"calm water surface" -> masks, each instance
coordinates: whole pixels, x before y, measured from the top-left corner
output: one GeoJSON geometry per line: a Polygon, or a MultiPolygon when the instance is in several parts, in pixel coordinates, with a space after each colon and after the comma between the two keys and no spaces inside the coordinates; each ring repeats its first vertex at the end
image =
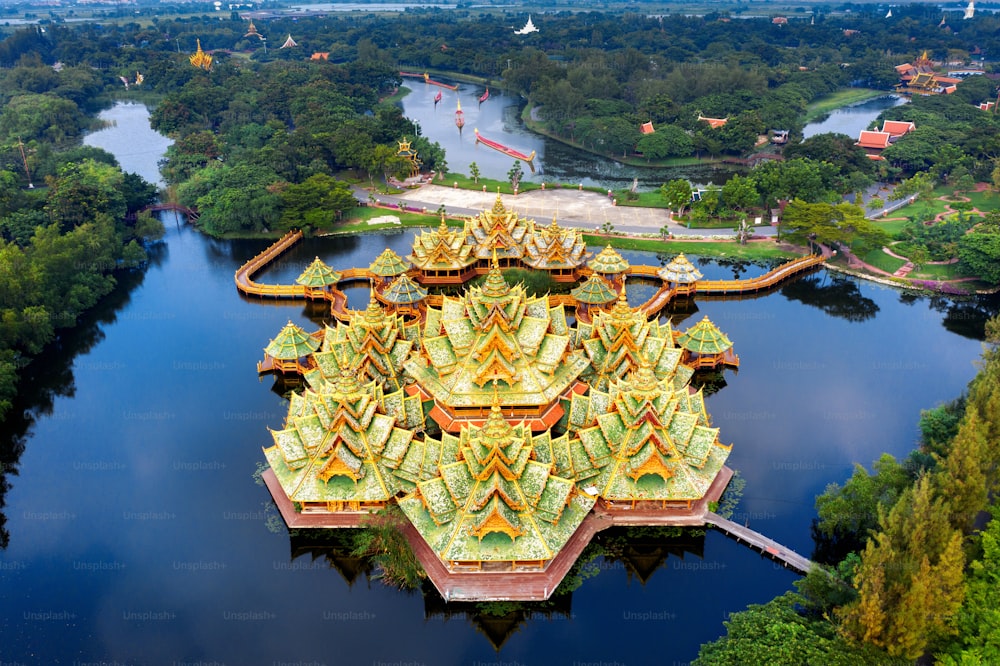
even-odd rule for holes
{"type": "Polygon", "coordinates": [[[580,183],[615,189],[630,186],[636,177],[643,189],[653,189],[670,179],[686,178],[698,186],[710,183],[723,184],[734,172],[733,167],[726,165],[711,165],[647,169],[628,166],[594,156],[532,132],[525,127],[520,116],[524,103],[519,97],[495,88],[490,88],[490,98],[480,105],[478,101],[486,86],[440,80],[458,86],[458,91],[452,91],[411,78],[405,78],[404,85],[413,91],[402,99],[401,105],[405,115],[418,123],[424,136],[445,148],[449,171],[469,174],[469,164],[476,162],[483,176],[504,181],[515,159],[477,142],[474,129],[479,129],[483,136],[526,154],[536,151],[534,174],[524,163],[525,180],[557,182],[569,184],[580,183]],[[460,101],[466,124],[460,132],[455,124],[455,111],[460,101]],[[442,101],[435,105],[433,100],[438,92],[442,92],[442,101]]]}
{"type": "MultiPolygon", "coordinates": [[[[433,593],[402,593],[360,576],[347,583],[358,564],[314,538],[290,537],[264,488],[251,479],[273,428],[280,428],[287,404],[254,370],[263,348],[288,319],[313,330],[320,322],[305,303],[263,303],[239,297],[231,278],[236,268],[266,243],[213,241],[173,221],[148,273],[127,285],[35,370],[29,430],[17,419],[4,446],[24,445],[9,465],[5,512],[10,539],[0,556],[3,618],[0,637],[5,662],[66,663],[105,660],[143,664],[215,661],[233,664],[516,663],[538,665],[604,661],[635,665],[691,661],[701,644],[720,635],[727,614],[789,590],[796,576],[716,532],[672,541],[645,538],[619,559],[596,559],[594,576],[554,608],[527,605],[498,653],[486,636],[508,633],[501,620],[477,617],[470,607],[447,606],[433,593]]],[[[883,449],[902,456],[914,445],[919,410],[955,397],[975,373],[982,313],[992,304],[954,306],[819,272],[763,297],[728,301],[700,299],[676,316],[682,329],[708,314],[734,341],[743,364],[707,402],[723,441],[735,444],[728,463],[748,480],[736,518],[802,553],[810,553],[814,497],[830,482],[843,482],[855,462],[869,464],[883,449]]],[[[368,265],[386,246],[406,255],[411,233],[310,240],[297,247],[260,278],[266,281],[293,280],[315,255],[336,268],[368,265]]],[[[721,278],[742,270],[707,262],[701,270],[721,278]]],[[[141,107],[118,106],[111,113],[125,127],[124,116],[145,115],[141,107]]],[[[368,295],[361,289],[350,292],[351,307],[363,307],[368,295]]],[[[654,255],[629,254],[630,261],[659,262],[654,255]]],[[[153,138],[148,131],[126,142],[136,146],[153,138]]],[[[630,285],[634,299],[646,287],[630,285]]]]}
{"type": "Polygon", "coordinates": [[[858,138],[862,130],[867,130],[872,121],[876,119],[883,110],[909,102],[906,98],[896,95],[887,95],[853,105],[834,110],[823,119],[806,125],[803,130],[803,137],[808,138],[817,134],[826,133],[839,133],[858,138]]]}

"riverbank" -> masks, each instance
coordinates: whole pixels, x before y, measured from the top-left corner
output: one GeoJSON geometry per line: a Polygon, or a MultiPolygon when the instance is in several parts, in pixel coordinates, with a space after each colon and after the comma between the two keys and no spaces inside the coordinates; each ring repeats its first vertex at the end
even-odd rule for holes
{"type": "Polygon", "coordinates": [[[723,159],[694,157],[682,158],[674,158],[663,160],[651,160],[614,154],[600,153],[588,148],[583,145],[560,136],[548,130],[542,121],[538,119],[535,113],[539,107],[530,102],[521,111],[521,120],[529,130],[570,147],[606,159],[630,166],[656,168],[719,164],[723,163],[723,159]]]}
{"type": "Polygon", "coordinates": [[[862,88],[850,88],[844,90],[840,90],[821,97],[807,105],[804,122],[809,123],[829,114],[835,110],[892,94],[890,91],[862,88]]]}

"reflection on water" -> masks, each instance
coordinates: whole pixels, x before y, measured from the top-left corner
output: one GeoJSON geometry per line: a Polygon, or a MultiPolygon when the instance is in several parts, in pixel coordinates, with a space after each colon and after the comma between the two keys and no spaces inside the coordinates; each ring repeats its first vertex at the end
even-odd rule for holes
{"type": "Polygon", "coordinates": [[[827,272],[816,275],[808,275],[787,284],[781,288],[781,294],[790,300],[821,309],[826,314],[853,322],[862,322],[875,317],[880,307],[870,298],[862,296],[856,278],[851,278],[827,272]]]}

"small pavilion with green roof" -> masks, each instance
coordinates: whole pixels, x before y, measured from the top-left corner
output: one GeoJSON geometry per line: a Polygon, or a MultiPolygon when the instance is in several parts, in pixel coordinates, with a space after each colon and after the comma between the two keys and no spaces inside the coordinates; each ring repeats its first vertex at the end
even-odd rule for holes
{"type": "Polygon", "coordinates": [[[606,248],[596,255],[588,264],[589,268],[595,273],[599,274],[605,278],[614,287],[623,287],[621,278],[630,267],[629,261],[625,260],[609,243],[606,248]]]}
{"type": "Polygon", "coordinates": [[[695,293],[698,279],[699,281],[704,275],[681,253],[665,266],[658,271],[657,275],[680,295],[689,295],[695,293]]]}
{"type": "Polygon", "coordinates": [[[323,297],[324,293],[335,289],[342,276],[317,257],[312,262],[294,282],[306,288],[305,297],[313,299],[323,297]]]}
{"type": "Polygon", "coordinates": [[[677,339],[677,343],[684,351],[683,363],[696,368],[714,368],[720,365],[739,366],[739,358],[733,351],[733,343],[706,316],[697,324],[683,332],[677,339]]]}
{"type": "Polygon", "coordinates": [[[574,298],[577,304],[576,309],[576,316],[578,320],[590,321],[590,308],[599,308],[618,299],[618,294],[604,278],[594,272],[584,283],[570,291],[570,295],[574,298]]]}
{"type": "Polygon", "coordinates": [[[397,277],[380,293],[376,294],[377,299],[388,304],[395,314],[410,315],[420,318],[425,307],[423,302],[428,294],[428,290],[413,281],[406,274],[402,274],[397,277]]]}
{"type": "Polygon", "coordinates": [[[305,330],[289,321],[274,339],[264,348],[265,356],[263,361],[257,364],[258,373],[262,374],[270,372],[303,374],[314,366],[311,355],[320,348],[320,337],[308,334],[305,330]]]}
{"type": "Polygon", "coordinates": [[[386,248],[375,260],[369,267],[369,273],[376,278],[379,286],[383,287],[388,285],[395,277],[404,273],[409,269],[409,264],[390,248],[386,248]]]}

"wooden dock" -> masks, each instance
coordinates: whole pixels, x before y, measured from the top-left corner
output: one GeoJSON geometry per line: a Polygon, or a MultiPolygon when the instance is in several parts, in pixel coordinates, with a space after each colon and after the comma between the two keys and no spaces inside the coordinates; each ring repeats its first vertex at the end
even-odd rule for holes
{"type": "MultiPolygon", "coordinates": [[[[332,314],[340,319],[350,318],[346,305],[346,297],[340,289],[340,284],[372,279],[372,274],[365,268],[349,268],[341,271],[341,280],[335,288],[328,290],[310,289],[301,285],[271,285],[255,282],[252,277],[301,240],[303,236],[302,231],[292,231],[287,234],[241,266],[235,273],[235,282],[238,289],[243,294],[260,298],[316,300],[330,300],[332,314]]],[[[822,264],[824,259],[823,255],[809,255],[789,261],[758,277],[742,280],[699,280],[691,294],[720,295],[734,295],[759,292],[776,286],[785,280],[822,264]]],[[[652,316],[664,309],[680,292],[665,282],[656,293],[638,308],[648,316],[652,316]]],[[[626,275],[648,279],[658,279],[659,266],[633,265],[628,270],[626,275]]],[[[575,300],[567,294],[548,295],[550,307],[575,307],[575,300]]],[[[440,307],[442,299],[440,295],[431,294],[424,300],[429,307],[440,307]]],[[[578,272],[585,277],[590,271],[585,267],[578,272]]]]}
{"type": "Polygon", "coordinates": [[[805,574],[809,572],[813,565],[812,561],[748,527],[740,525],[718,515],[713,512],[706,512],[705,517],[705,523],[712,525],[740,543],[745,543],[757,549],[764,555],[800,573],[805,574]]]}

